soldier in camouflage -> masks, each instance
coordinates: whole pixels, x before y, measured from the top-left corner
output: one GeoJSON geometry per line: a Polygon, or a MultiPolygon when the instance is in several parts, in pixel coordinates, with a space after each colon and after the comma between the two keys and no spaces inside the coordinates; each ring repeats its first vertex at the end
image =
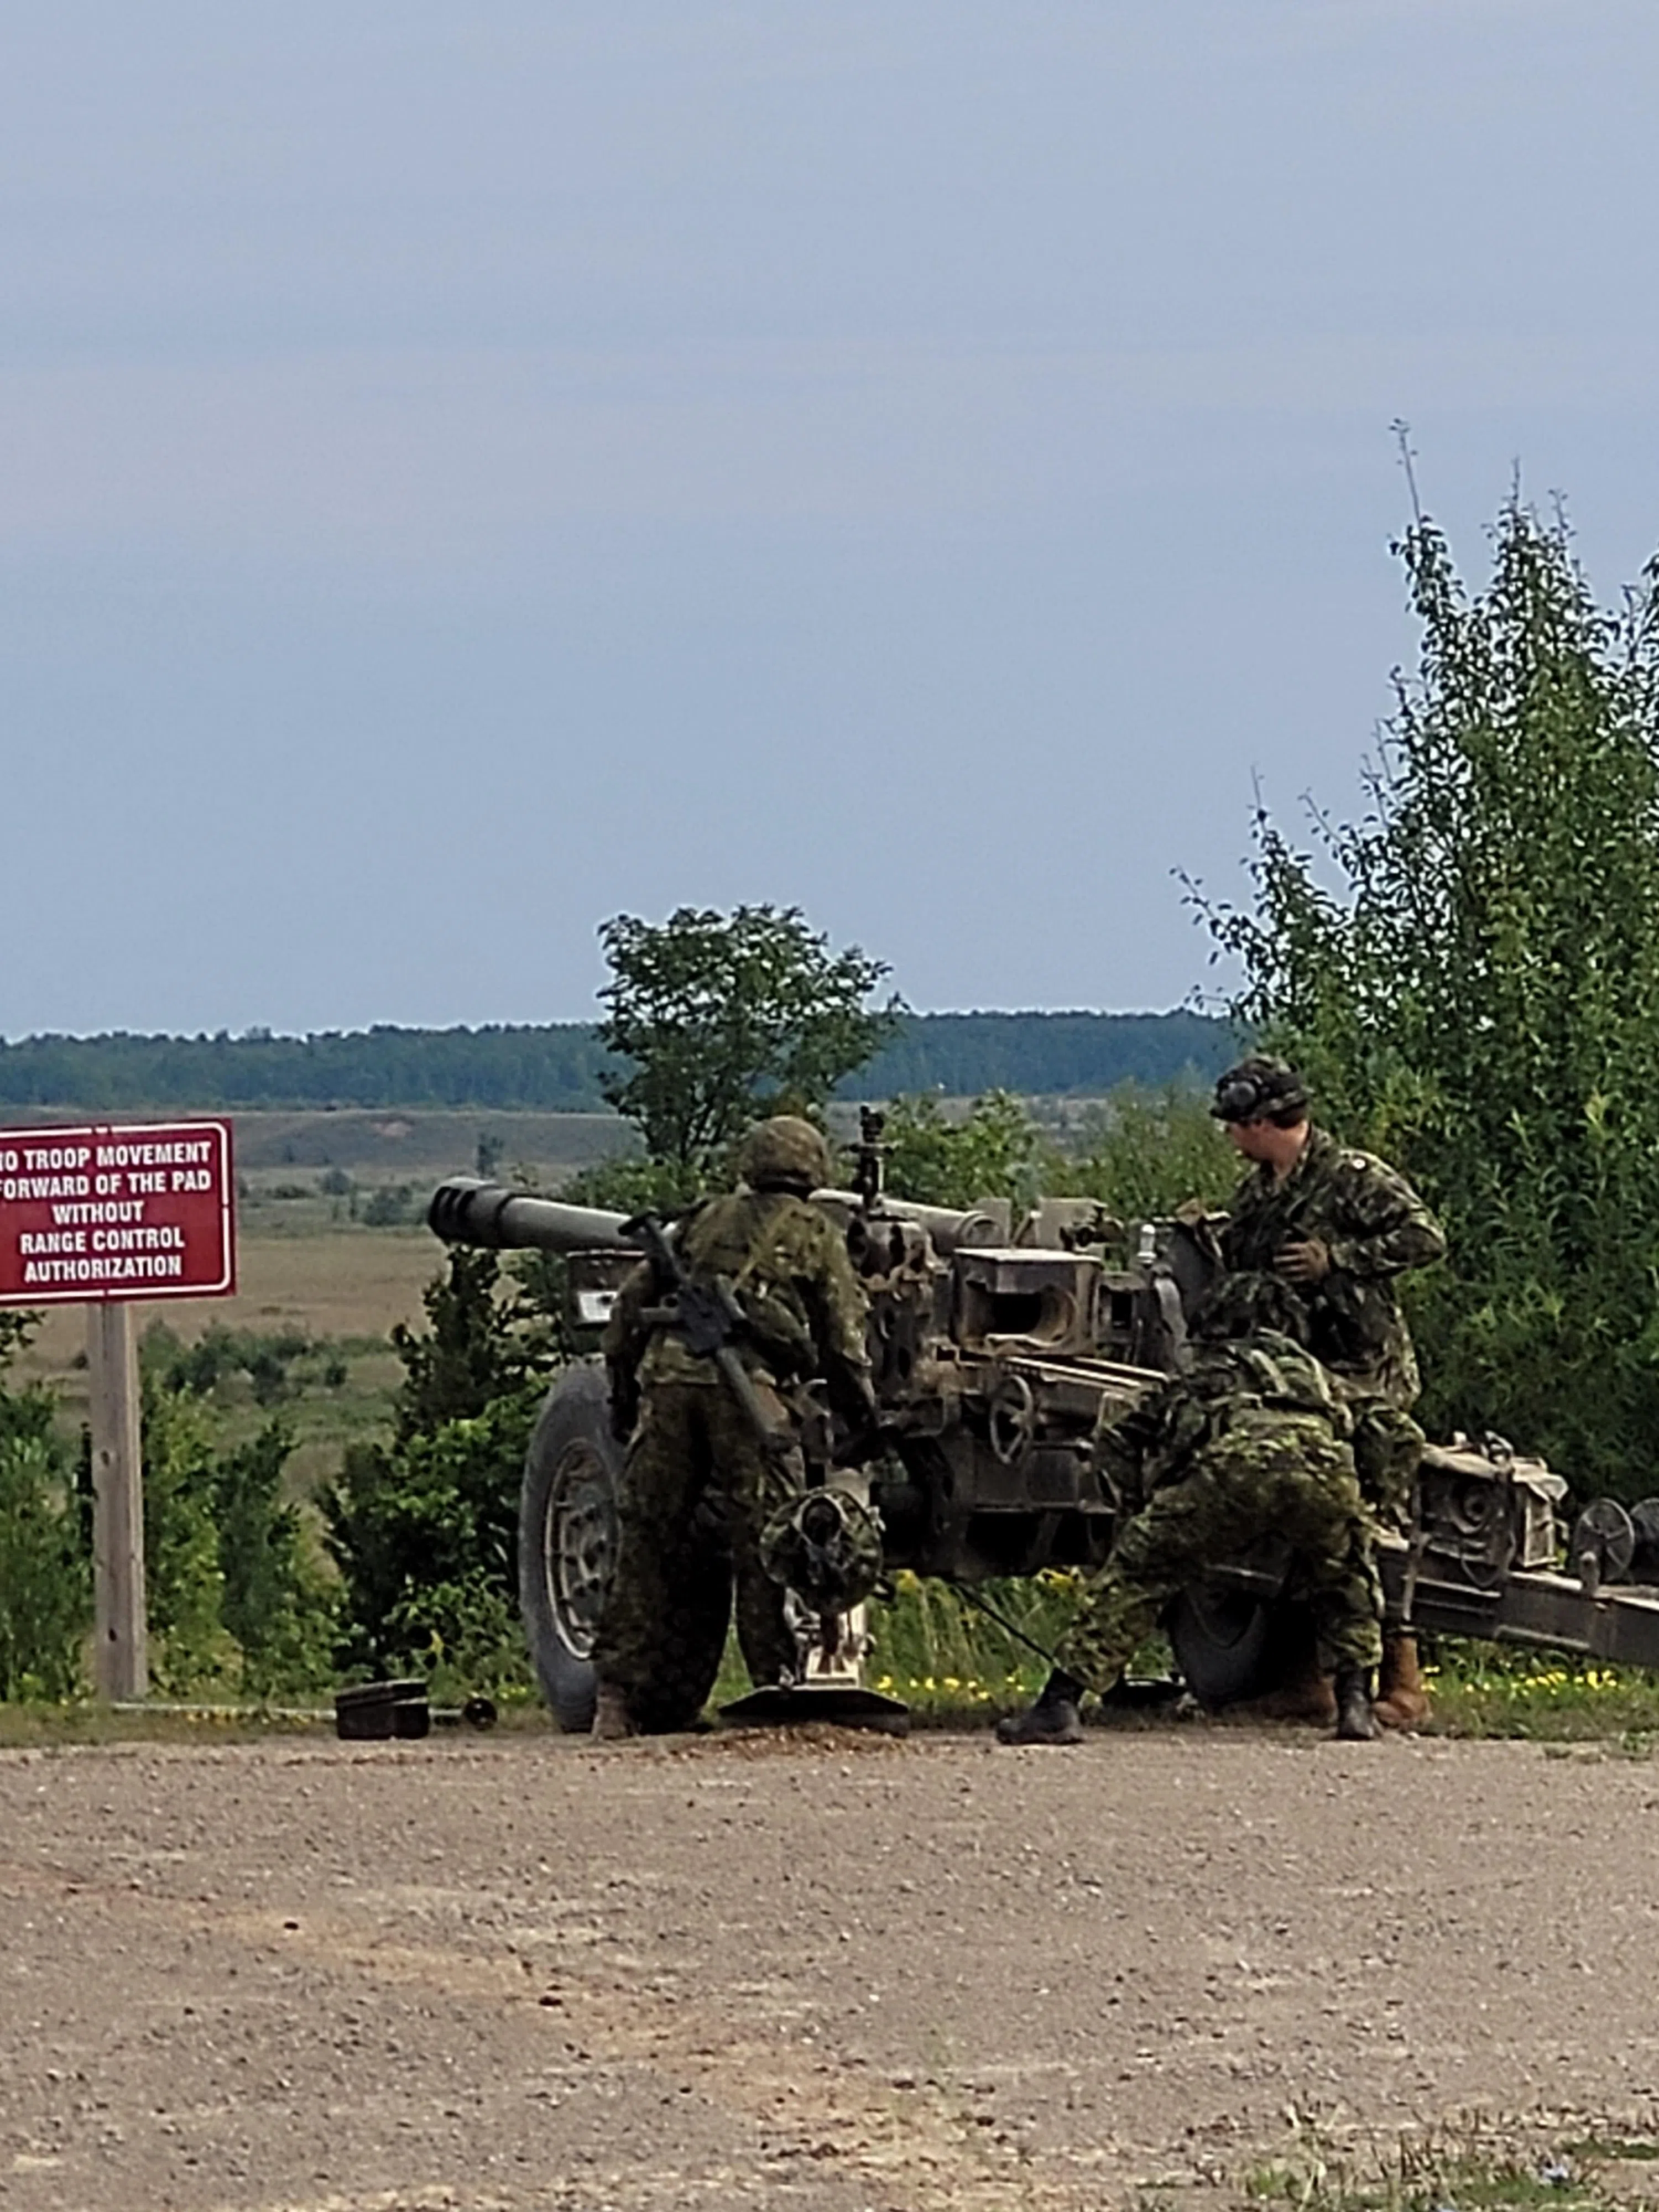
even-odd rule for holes
{"type": "MultiPolygon", "coordinates": [[[[1300,1076],[1283,1060],[1263,1054],[1248,1058],[1219,1078],[1212,1111],[1251,1168],[1236,1194],[1219,1244],[1225,1273],[1193,1317],[1194,1331],[1287,1322],[1328,1370],[1354,1415],[1353,1455],[1363,1492],[1381,1518],[1397,1528],[1405,1522],[1424,1435],[1410,1415],[1419,1390],[1417,1362],[1395,1285],[1400,1274],[1443,1256],[1445,1239],[1431,1213],[1404,1176],[1374,1155],[1342,1146],[1310,1121],[1308,1096],[1300,1076]]],[[[1427,1712],[1413,1638],[1389,1635],[1378,1713],[1390,1723],[1420,1720],[1427,1712]]]]}
{"type": "Polygon", "coordinates": [[[712,1688],[736,1591],[736,1624],[745,1664],[757,1687],[787,1680],[797,1660],[780,1587],[763,1568],[759,1537],[769,1517],[802,1486],[803,1385],[821,1376],[835,1407],[854,1430],[868,1427],[874,1413],[864,1336],[866,1304],[840,1234],[806,1198],[829,1178],[829,1155],[820,1133],[802,1119],[777,1115],[752,1130],[741,1155],[744,1189],[701,1204],[676,1223],[672,1236],[684,1269],[695,1283],[727,1285],[745,1320],[733,1340],[770,1433],[764,1438],[710,1356],[694,1353],[664,1315],[663,1290],[649,1263],[635,1271],[620,1294],[603,1343],[611,1384],[612,1427],[629,1444],[618,1493],[618,1556],[592,1656],[599,1687],[592,1733],[602,1739],[690,1725],[712,1688]]]}
{"type": "Polygon", "coordinates": [[[1380,1653],[1381,1595],[1371,1555],[1372,1522],[1362,1498],[1349,1443],[1350,1418],[1320,1363],[1287,1337],[1266,1330],[1234,1341],[1214,1340],[1195,1346],[1188,1367],[1141,1406],[1103,1431],[1098,1446],[1102,1474],[1120,1498],[1145,1500],[1120,1531],[1110,1557],[1055,1656],[1054,1670],[1032,1707],[999,1723],[999,1740],[1012,1745],[1067,1745],[1081,1741],[1080,1703],[1085,1692],[1109,1691],[1173,1599],[1218,1561],[1238,1555],[1270,1534],[1292,1546],[1315,1623],[1322,1664],[1335,1676],[1337,1735],[1358,1741],[1376,1735],[1369,1692],[1380,1653]]]}

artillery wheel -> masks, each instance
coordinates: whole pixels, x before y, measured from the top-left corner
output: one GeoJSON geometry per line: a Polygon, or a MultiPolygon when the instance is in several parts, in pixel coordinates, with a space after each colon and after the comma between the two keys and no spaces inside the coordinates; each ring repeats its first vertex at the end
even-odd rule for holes
{"type": "Polygon", "coordinates": [[[1595,1583],[1623,1581],[1631,1566],[1637,1543],[1637,1529],[1632,1516],[1614,1498],[1601,1498],[1594,1500],[1579,1514],[1571,1535],[1569,1552],[1570,1569],[1583,1577],[1588,1570],[1595,1583]]]}
{"type": "Polygon", "coordinates": [[[1290,1602],[1266,1602],[1242,1592],[1211,1588],[1187,1591],[1175,1600],[1164,1622],[1180,1672],[1194,1696],[1207,1708],[1218,1708],[1261,1698],[1278,1690],[1306,1657],[1312,1634],[1305,1607],[1290,1602]]]}
{"type": "Polygon", "coordinates": [[[615,1559],[617,1535],[615,1493],[624,1451],[611,1433],[607,1384],[602,1369],[587,1364],[573,1369],[559,1382],[544,1406],[529,1447],[520,1499],[519,1547],[520,1607],[532,1662],[544,1694],[564,1732],[584,1733],[592,1725],[596,1686],[590,1656],[615,1559]]]}

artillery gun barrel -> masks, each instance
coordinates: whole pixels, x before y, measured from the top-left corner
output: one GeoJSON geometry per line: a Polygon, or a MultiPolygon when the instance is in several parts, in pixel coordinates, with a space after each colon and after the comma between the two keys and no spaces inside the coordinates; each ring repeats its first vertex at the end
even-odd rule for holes
{"type": "Polygon", "coordinates": [[[573,1206],[533,1196],[472,1176],[453,1176],[440,1185],[428,1206],[428,1225],[443,1241],[495,1249],[538,1249],[559,1253],[636,1248],[635,1240],[622,1234],[628,1217],[619,1212],[573,1206]]]}
{"type": "MultiPolygon", "coordinates": [[[[558,1253],[636,1249],[636,1240],[623,1234],[629,1216],[537,1197],[477,1177],[458,1176],[447,1179],[434,1193],[428,1211],[428,1225],[444,1242],[499,1249],[539,1249],[558,1253]]],[[[921,1226],[942,1257],[963,1246],[999,1243],[1000,1224],[988,1213],[929,1206],[883,1194],[876,1218],[899,1218],[921,1226]]],[[[828,1188],[814,1193],[814,1200],[847,1224],[862,1213],[862,1202],[855,1192],[828,1188]]]]}
{"type": "Polygon", "coordinates": [[[1006,1227],[989,1212],[975,1208],[963,1210],[937,1206],[902,1199],[883,1191],[871,1214],[865,1214],[863,1200],[855,1191],[824,1188],[813,1193],[813,1202],[832,1210],[849,1223],[855,1215],[872,1220],[898,1218],[921,1226],[927,1234],[936,1252],[943,1258],[963,1247],[996,1245],[1006,1241],[1006,1227]]]}

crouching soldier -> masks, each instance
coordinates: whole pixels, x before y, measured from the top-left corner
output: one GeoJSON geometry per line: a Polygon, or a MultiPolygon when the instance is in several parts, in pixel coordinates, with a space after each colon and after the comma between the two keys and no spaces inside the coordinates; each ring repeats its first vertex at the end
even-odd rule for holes
{"type": "Polygon", "coordinates": [[[1085,1694],[1111,1690],[1174,1596],[1269,1534],[1291,1546],[1316,1630],[1322,1666],[1334,1677],[1337,1735],[1363,1741],[1378,1733],[1371,1709],[1372,1679],[1381,1655],[1381,1595],[1371,1551],[1372,1524],[1356,1477],[1349,1416],[1319,1363],[1286,1336],[1262,1331],[1248,1338],[1196,1346],[1190,1366],[1101,1436],[1102,1471],[1121,1496],[1146,1500],[1121,1528],[1109,1562],[1092,1583],[1083,1609],[1057,1650],[1054,1669],[1033,1706],[999,1723],[999,1740],[1012,1745],[1069,1745],[1081,1741],[1080,1705],[1085,1694]]]}
{"type": "MultiPolygon", "coordinates": [[[[1219,1078],[1212,1111],[1249,1169],[1232,1200],[1219,1243],[1226,1273],[1214,1294],[1238,1309],[1247,1306],[1253,1284],[1270,1293],[1255,1314],[1258,1326],[1278,1326],[1277,1301],[1288,1297],[1298,1309],[1292,1333],[1318,1358],[1352,1413],[1354,1458],[1362,1492],[1383,1523],[1400,1528],[1409,1519],[1413,1480],[1425,1437],[1410,1413],[1419,1388],[1416,1358],[1397,1291],[1401,1277],[1443,1256],[1445,1237],[1424,1201],[1400,1171],[1374,1155],[1343,1146],[1310,1120],[1307,1089],[1298,1073],[1279,1059],[1257,1054],[1219,1078]]],[[[1415,1726],[1429,1713],[1414,1636],[1400,1626],[1386,1629],[1377,1717],[1390,1726],[1415,1726]]],[[[1324,1702],[1311,1682],[1291,1686],[1286,1710],[1318,1717],[1324,1702]]],[[[1201,1334],[1215,1320],[1200,1307],[1192,1323],[1201,1334]]]]}

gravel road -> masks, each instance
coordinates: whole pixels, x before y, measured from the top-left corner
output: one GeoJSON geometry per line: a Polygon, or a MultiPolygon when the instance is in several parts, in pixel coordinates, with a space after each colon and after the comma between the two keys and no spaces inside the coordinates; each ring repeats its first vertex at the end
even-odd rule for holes
{"type": "Polygon", "coordinates": [[[287,1741],[0,1753],[0,2204],[9,2212],[519,2212],[519,2208],[799,2207],[799,2212],[981,2212],[1129,2203],[1146,2185],[1237,2176],[1285,2137],[1287,2108],[1383,2135],[1466,2112],[1652,2124],[1659,2094],[1659,1766],[1595,1753],[1410,1739],[1352,1747],[1291,1732],[1174,1725],[1096,1735],[1077,1752],[1002,1752],[982,1735],[714,1737],[597,1747],[538,1733],[393,1747],[287,1741]]]}

